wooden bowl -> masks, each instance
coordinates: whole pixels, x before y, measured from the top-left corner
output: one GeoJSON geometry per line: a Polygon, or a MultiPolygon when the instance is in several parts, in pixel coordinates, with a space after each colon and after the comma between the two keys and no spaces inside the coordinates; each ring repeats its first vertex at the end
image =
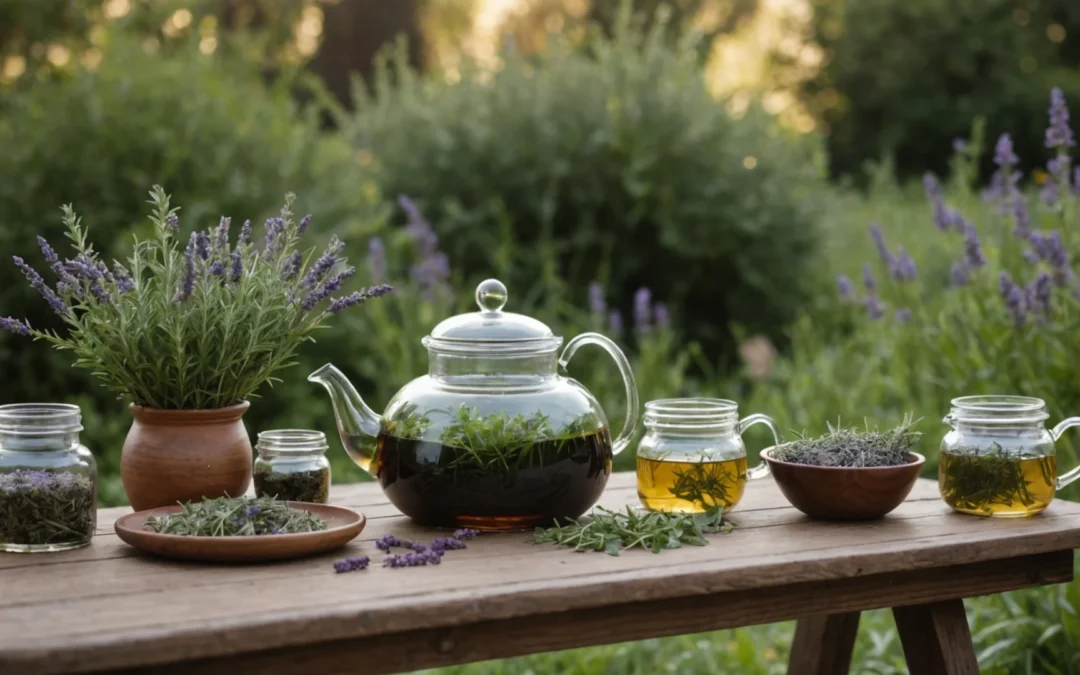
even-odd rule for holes
{"type": "Polygon", "coordinates": [[[910,461],[907,465],[857,468],[812,466],[781,461],[771,458],[771,451],[776,448],[769,448],[761,453],[782,493],[794,507],[812,518],[831,520],[871,520],[880,518],[898,507],[912,490],[926,458],[917,453],[909,452],[910,461]]]}
{"type": "Polygon", "coordinates": [[[292,534],[222,537],[206,537],[160,534],[145,528],[148,518],[176,513],[183,507],[177,505],[146,510],[124,516],[117,520],[114,527],[120,539],[139,550],[169,558],[223,563],[244,562],[263,562],[298,558],[324,553],[340,548],[359,535],[366,523],[365,517],[349,509],[328,505],[300,502],[287,502],[290,507],[307,510],[327,522],[327,530],[292,534]]]}

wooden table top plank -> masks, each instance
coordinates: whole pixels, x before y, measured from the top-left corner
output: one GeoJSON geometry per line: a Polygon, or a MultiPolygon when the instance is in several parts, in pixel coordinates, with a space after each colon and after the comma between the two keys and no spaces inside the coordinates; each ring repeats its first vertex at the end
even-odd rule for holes
{"type": "MultiPolygon", "coordinates": [[[[100,536],[88,551],[112,546],[119,557],[77,557],[78,552],[45,556],[0,556],[0,563],[13,557],[59,561],[48,565],[23,565],[0,570],[5,592],[0,595],[0,665],[43,666],[57,653],[80,654],[84,664],[117,663],[114,651],[137,644],[143,654],[206,656],[263,647],[352,638],[573,610],[589,610],[631,601],[640,602],[958,565],[1080,547],[1080,505],[1056,501],[1044,515],[1026,520],[990,520],[952,514],[937,497],[936,483],[921,480],[910,501],[884,520],[873,523],[826,523],[808,520],[785,505],[771,480],[750,484],[744,502],[731,516],[741,525],[733,534],[714,536],[712,545],[656,555],[634,550],[616,558],[528,544],[524,534],[484,535],[465,550],[450,553],[439,567],[397,570],[378,568],[346,575],[333,574],[329,561],[359,552],[380,560],[370,541],[390,531],[402,537],[434,536],[390,512],[371,484],[335,490],[335,500],[374,514],[362,540],[336,555],[268,566],[218,567],[169,562],[119,553],[128,547],[100,536]]],[[[615,476],[603,502],[612,505],[635,500],[631,476],[615,476]]]]}

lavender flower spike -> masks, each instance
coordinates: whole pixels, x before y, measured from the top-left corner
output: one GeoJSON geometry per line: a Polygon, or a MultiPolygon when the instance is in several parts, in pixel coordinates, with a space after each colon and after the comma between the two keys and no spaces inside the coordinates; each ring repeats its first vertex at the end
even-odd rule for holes
{"type": "Polygon", "coordinates": [[[181,287],[174,298],[174,302],[178,303],[182,302],[188,298],[194,290],[195,276],[195,260],[197,244],[197,236],[193,232],[185,249],[185,255],[184,259],[185,267],[185,273],[181,287]]]}
{"type": "Polygon", "coordinates": [[[590,285],[588,290],[589,306],[590,312],[595,315],[602,315],[607,309],[605,296],[603,288],[599,283],[594,281],[590,285]]]}
{"type": "Polygon", "coordinates": [[[1050,274],[1045,271],[1040,271],[1031,285],[1028,295],[1030,299],[1029,305],[1044,316],[1049,314],[1051,307],[1052,279],[1050,274]]]}
{"type": "Polygon", "coordinates": [[[309,311],[314,308],[317,304],[328,297],[334,292],[339,290],[344,281],[352,277],[356,271],[355,267],[350,266],[327,280],[315,290],[311,291],[303,301],[301,306],[305,311],[309,311]]]}
{"type": "Polygon", "coordinates": [[[970,270],[964,262],[960,261],[954,261],[952,264],[950,277],[951,281],[951,285],[955,287],[966,286],[969,281],[969,276],[970,270]]]}
{"type": "Polygon", "coordinates": [[[337,573],[345,573],[359,570],[363,570],[367,568],[370,562],[369,556],[360,556],[343,559],[334,563],[334,568],[337,573]]]}
{"type": "Polygon", "coordinates": [[[1076,145],[1072,130],[1069,126],[1069,112],[1064,95],[1060,88],[1055,87],[1051,90],[1049,114],[1049,124],[1045,136],[1045,144],[1047,148],[1063,151],[1076,145]]]}
{"type": "Polygon", "coordinates": [[[311,214],[307,214],[299,221],[297,229],[297,234],[301,235],[305,233],[309,226],[312,218],[311,214]]]}
{"type": "Polygon", "coordinates": [[[651,292],[648,288],[643,287],[636,291],[634,297],[634,306],[633,313],[635,329],[641,332],[647,332],[651,329],[652,321],[651,292]]]}
{"type": "Polygon", "coordinates": [[[971,268],[978,268],[986,265],[986,259],[982,251],[981,244],[977,231],[972,223],[968,222],[965,225],[965,239],[964,243],[966,264],[971,268]]]}
{"type": "Polygon", "coordinates": [[[368,299],[384,295],[392,291],[394,287],[384,284],[382,285],[366,289],[362,292],[358,291],[348,296],[332,300],[327,310],[329,313],[336,313],[348,308],[364,302],[368,299]]]}
{"type": "Polygon", "coordinates": [[[165,226],[168,231],[175,234],[179,231],[179,223],[178,216],[174,213],[168,215],[165,222],[165,226]]]}
{"type": "Polygon", "coordinates": [[[123,294],[129,292],[135,289],[135,283],[126,269],[121,263],[114,261],[114,274],[116,281],[118,293],[123,294]]]}
{"type": "Polygon", "coordinates": [[[894,318],[897,322],[902,323],[910,323],[912,316],[911,310],[906,308],[899,308],[894,313],[894,318]]]}
{"type": "Polygon", "coordinates": [[[608,322],[610,332],[617,336],[621,336],[625,329],[624,324],[623,316],[621,312],[617,310],[613,310],[609,313],[608,322]]]}
{"type": "Polygon", "coordinates": [[[241,230],[238,236],[238,245],[246,246],[251,243],[252,228],[252,224],[250,220],[245,220],[241,228],[241,230]]]}
{"type": "Polygon", "coordinates": [[[12,317],[0,317],[0,330],[6,331],[16,335],[25,336],[31,335],[31,330],[28,324],[12,317]]]}
{"type": "Polygon", "coordinates": [[[286,261],[282,275],[283,280],[289,281],[296,277],[302,265],[302,256],[299,251],[295,251],[286,261]]]}
{"type": "Polygon", "coordinates": [[[31,287],[35,290],[39,292],[53,311],[62,316],[67,316],[70,312],[67,306],[45,282],[42,277],[21,258],[17,256],[13,256],[13,262],[19,268],[30,283],[31,287]]]}
{"type": "Polygon", "coordinates": [[[872,293],[876,290],[877,286],[876,281],[873,276],[871,267],[869,263],[864,263],[863,268],[863,275],[864,285],[867,290],[872,293]]]}
{"type": "Polygon", "coordinates": [[[876,320],[882,318],[885,313],[885,308],[875,293],[869,293],[866,298],[867,314],[871,320],[876,320]]]}
{"type": "Polygon", "coordinates": [[[224,276],[225,270],[224,263],[218,260],[214,260],[211,264],[208,269],[208,273],[212,276],[224,276]]]}
{"type": "Polygon", "coordinates": [[[853,301],[855,298],[855,291],[853,283],[847,275],[839,275],[836,279],[839,297],[845,301],[853,301]]]}
{"type": "Polygon", "coordinates": [[[1004,170],[1010,169],[1019,162],[1019,157],[1015,154],[1013,143],[1010,134],[1004,132],[999,138],[995,147],[994,163],[999,167],[1004,170]]]}
{"type": "Polygon", "coordinates": [[[326,250],[312,266],[300,283],[300,288],[312,288],[321,282],[338,261],[338,256],[344,245],[335,235],[331,240],[326,250]]]}
{"type": "Polygon", "coordinates": [[[215,253],[226,249],[228,245],[228,234],[231,224],[231,218],[222,216],[220,220],[215,234],[215,238],[213,244],[213,249],[215,253]]]}
{"type": "Polygon", "coordinates": [[[1025,293],[1015,283],[1007,271],[1001,271],[999,275],[999,284],[1000,292],[1007,309],[1012,316],[1016,326],[1022,326],[1026,321],[1026,309],[1025,293]]]}
{"type": "Polygon", "coordinates": [[[242,258],[240,253],[238,250],[234,250],[231,255],[231,260],[230,281],[234,284],[239,283],[242,276],[243,270],[242,258]]]}
{"type": "Polygon", "coordinates": [[[60,282],[73,291],[79,288],[79,283],[67,270],[57,254],[45,238],[39,235],[36,239],[49,266],[57,276],[60,282]]]}
{"type": "Polygon", "coordinates": [[[210,240],[205,232],[198,232],[196,235],[196,240],[195,251],[199,258],[207,261],[210,256],[210,240]]]}
{"type": "Polygon", "coordinates": [[[872,222],[869,226],[871,237],[874,242],[880,257],[887,264],[892,265],[894,260],[893,256],[887,247],[880,227],[876,222],[872,222]]]}
{"type": "Polygon", "coordinates": [[[917,270],[915,261],[906,251],[902,245],[898,247],[897,255],[894,257],[890,266],[890,272],[894,279],[898,281],[905,281],[910,282],[915,280],[917,275],[917,270]]]}

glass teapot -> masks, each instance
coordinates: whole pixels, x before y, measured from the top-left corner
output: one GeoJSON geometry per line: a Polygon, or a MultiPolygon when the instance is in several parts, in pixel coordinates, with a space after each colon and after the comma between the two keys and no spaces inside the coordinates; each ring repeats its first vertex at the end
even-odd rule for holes
{"type": "Polygon", "coordinates": [[[394,395],[381,417],[373,412],[339,370],[328,363],[307,378],[324,386],[330,393],[342,442],[353,461],[377,479],[390,501],[407,516],[424,525],[502,530],[527,529],[583,514],[597,501],[610,475],[613,456],[624,450],[635,434],[638,422],[638,394],[629,362],[613,341],[594,332],[577,335],[558,353],[563,340],[537,319],[502,311],[508,297],[504,284],[491,278],[478,285],[475,296],[480,311],[447,318],[422,340],[429,353],[429,373],[410,382],[394,395]],[[620,435],[612,442],[605,415],[595,397],[577,381],[557,374],[585,344],[600,346],[614,358],[624,381],[628,408],[620,435]]]}

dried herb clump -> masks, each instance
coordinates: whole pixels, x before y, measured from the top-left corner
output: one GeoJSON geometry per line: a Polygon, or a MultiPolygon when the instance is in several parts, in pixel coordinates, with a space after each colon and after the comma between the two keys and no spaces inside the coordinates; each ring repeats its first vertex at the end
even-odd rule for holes
{"type": "Polygon", "coordinates": [[[259,497],[271,497],[286,501],[295,501],[315,503],[327,503],[331,479],[330,468],[323,468],[290,472],[276,471],[269,467],[258,467],[254,474],[255,493],[259,497]]]}
{"type": "Polygon", "coordinates": [[[175,514],[149,518],[146,527],[157,533],[187,536],[208,536],[215,537],[290,534],[327,530],[326,522],[308,511],[289,507],[283,502],[268,497],[254,498],[222,498],[184,504],[181,511],[175,514]]]}
{"type": "Polygon", "coordinates": [[[797,440],[775,448],[771,453],[772,458],[780,461],[814,466],[858,468],[902,465],[911,462],[910,451],[917,443],[921,434],[913,430],[914,422],[909,412],[899,426],[884,432],[869,428],[868,423],[863,430],[854,427],[846,428],[829,424],[829,433],[813,440],[803,435],[797,440]]]}
{"type": "Polygon", "coordinates": [[[93,535],[95,520],[95,489],[89,477],[71,472],[55,472],[22,469],[0,474],[0,543],[22,545],[40,545],[72,543],[88,539],[93,535]]]}
{"type": "Polygon", "coordinates": [[[723,519],[723,507],[716,507],[700,514],[689,514],[654,511],[639,514],[627,505],[625,513],[597,507],[587,519],[564,526],[556,522],[553,527],[535,529],[534,543],[551,543],[557,546],[573,548],[576,552],[601,551],[617,557],[622,550],[639,547],[658,553],[662,550],[680,548],[683,544],[701,546],[709,543],[703,534],[732,531],[734,525],[723,519]]]}

